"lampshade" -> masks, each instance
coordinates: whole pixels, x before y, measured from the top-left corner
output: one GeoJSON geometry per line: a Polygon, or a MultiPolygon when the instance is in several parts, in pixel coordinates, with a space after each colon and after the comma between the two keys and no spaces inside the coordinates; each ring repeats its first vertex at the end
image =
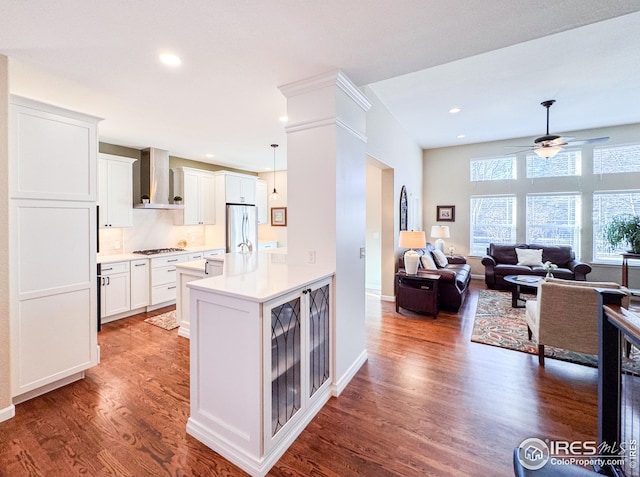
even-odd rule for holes
{"type": "Polygon", "coordinates": [[[429,235],[433,238],[439,238],[441,239],[450,237],[450,233],[449,228],[448,226],[432,226],[431,231],[431,235],[429,235]]]}
{"type": "Polygon", "coordinates": [[[401,231],[399,238],[399,248],[416,249],[421,249],[426,247],[426,236],[424,231],[401,231]]]}
{"type": "Polygon", "coordinates": [[[539,157],[548,158],[554,157],[557,154],[561,151],[561,148],[556,146],[545,146],[534,149],[534,151],[539,157]]]}

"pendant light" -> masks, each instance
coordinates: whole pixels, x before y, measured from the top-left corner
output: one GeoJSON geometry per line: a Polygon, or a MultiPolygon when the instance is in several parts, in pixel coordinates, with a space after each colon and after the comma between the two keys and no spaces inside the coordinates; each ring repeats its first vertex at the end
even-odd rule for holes
{"type": "Polygon", "coordinates": [[[272,194],[270,196],[270,200],[272,201],[276,201],[279,197],[279,195],[276,189],[275,181],[276,169],[275,162],[276,148],[280,145],[276,144],[270,144],[273,149],[273,153],[274,157],[273,162],[273,180],[274,186],[272,194]]]}

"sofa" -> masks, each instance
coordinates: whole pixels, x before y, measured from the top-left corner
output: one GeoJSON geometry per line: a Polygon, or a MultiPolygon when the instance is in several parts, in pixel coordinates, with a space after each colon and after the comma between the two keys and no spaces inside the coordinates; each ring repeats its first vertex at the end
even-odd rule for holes
{"type": "MultiPolygon", "coordinates": [[[[427,254],[432,258],[435,248],[431,243],[427,243],[425,249],[418,249],[416,250],[420,256],[419,269],[427,271],[441,276],[438,282],[438,304],[440,308],[457,311],[464,302],[468,291],[469,284],[471,277],[471,268],[466,262],[465,258],[461,256],[446,256],[447,264],[441,267],[436,260],[427,260],[422,258],[427,254]]],[[[403,254],[399,259],[399,269],[404,270],[404,263],[403,254]]]]}
{"type": "Polygon", "coordinates": [[[485,282],[490,289],[501,288],[509,288],[513,286],[505,281],[504,277],[510,275],[529,275],[544,276],[548,273],[543,267],[544,263],[548,261],[558,266],[552,272],[554,277],[564,279],[585,281],[587,275],[593,269],[587,264],[576,260],[574,252],[570,246],[551,246],[535,244],[497,244],[491,243],[487,249],[487,254],[482,259],[482,263],[485,267],[485,282]],[[517,249],[524,249],[533,251],[542,250],[540,262],[534,264],[526,261],[519,262],[517,249]]]}

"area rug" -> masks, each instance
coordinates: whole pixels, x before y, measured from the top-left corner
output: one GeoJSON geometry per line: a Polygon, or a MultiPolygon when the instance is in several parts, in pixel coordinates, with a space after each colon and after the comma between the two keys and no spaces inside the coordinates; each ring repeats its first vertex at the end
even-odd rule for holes
{"type": "Polygon", "coordinates": [[[159,327],[166,330],[172,330],[180,326],[176,319],[174,310],[145,319],[144,321],[151,324],[159,327]]]}
{"type": "MultiPolygon", "coordinates": [[[[528,339],[527,327],[525,319],[525,308],[511,308],[511,292],[492,290],[480,290],[471,341],[484,344],[537,355],[537,344],[528,339]]],[[[545,357],[566,361],[593,367],[598,367],[597,356],[575,352],[545,345],[545,357]]],[[[634,346],[630,359],[623,357],[623,367],[626,371],[640,376],[640,354],[634,346]]],[[[535,295],[524,295],[529,298],[535,299],[535,295]]]]}

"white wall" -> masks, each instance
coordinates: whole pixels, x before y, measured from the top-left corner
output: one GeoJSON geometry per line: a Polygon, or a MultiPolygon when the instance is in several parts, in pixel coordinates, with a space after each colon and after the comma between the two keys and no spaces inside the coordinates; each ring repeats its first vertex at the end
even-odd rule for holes
{"type": "MultiPolygon", "coordinates": [[[[423,193],[422,176],[423,166],[422,151],[405,132],[395,118],[388,110],[369,87],[365,87],[364,92],[373,105],[367,114],[366,132],[367,138],[366,152],[369,156],[393,171],[393,188],[392,197],[385,196],[383,205],[382,264],[381,290],[383,297],[392,297],[394,293],[393,288],[394,273],[397,265],[397,259],[404,251],[397,248],[399,232],[399,197],[402,186],[406,186],[409,202],[409,215],[416,217],[415,229],[425,229],[422,222],[423,212],[423,193]],[[384,212],[389,210],[389,200],[393,201],[393,225],[389,227],[389,216],[384,212]],[[385,237],[385,230],[392,231],[393,237],[385,237]],[[417,208],[421,209],[416,213],[410,208],[417,208]]],[[[390,177],[390,171],[386,170],[386,178],[390,177]]]]}
{"type": "MultiPolygon", "coordinates": [[[[259,241],[277,241],[279,247],[287,247],[287,231],[288,227],[278,226],[275,227],[271,226],[271,207],[287,207],[287,170],[283,171],[276,171],[275,176],[275,183],[278,194],[278,200],[272,201],[269,197],[268,204],[268,223],[259,225],[258,229],[259,237],[259,241]]],[[[274,172],[265,172],[259,174],[259,178],[267,182],[268,192],[270,197],[274,187],[274,172]]]]}
{"type": "Polygon", "coordinates": [[[9,301],[10,292],[9,287],[9,197],[8,142],[9,62],[6,56],[0,54],[0,202],[0,422],[14,416],[14,409],[11,402],[10,357],[9,301]]]}
{"type": "Polygon", "coordinates": [[[381,239],[382,229],[382,170],[374,165],[368,162],[366,166],[366,273],[365,280],[366,288],[372,290],[381,291],[381,283],[382,270],[381,263],[382,243],[381,239]]]}
{"type": "MultiPolygon", "coordinates": [[[[591,170],[593,145],[582,146],[583,166],[583,175],[578,177],[555,178],[524,181],[493,181],[473,183],[469,180],[469,161],[473,158],[494,157],[507,154],[512,151],[503,147],[515,144],[530,144],[533,138],[516,138],[516,139],[429,150],[424,151],[424,223],[427,228],[436,224],[436,205],[456,205],[455,223],[447,222],[450,228],[451,238],[446,240],[446,247],[453,245],[456,249],[456,253],[468,256],[470,239],[469,210],[470,196],[475,195],[502,194],[516,194],[520,212],[517,241],[525,243],[524,220],[524,206],[527,193],[540,192],[581,191],[587,198],[594,190],[610,190],[614,188],[640,189],[640,173],[628,174],[592,175],[591,170]]],[[[607,145],[626,144],[640,141],[640,124],[570,132],[565,135],[583,138],[610,136],[607,145]]],[[[582,227],[582,260],[588,262],[592,260],[592,232],[590,203],[585,200],[582,227]]],[[[620,281],[620,265],[592,264],[593,272],[587,277],[591,280],[605,280],[620,281]]],[[[474,275],[484,276],[484,266],[480,263],[481,257],[468,257],[474,275]]],[[[518,154],[518,176],[523,178],[525,154],[518,154]]],[[[640,286],[640,275],[636,280],[631,272],[630,283],[634,281],[640,286]]]]}

